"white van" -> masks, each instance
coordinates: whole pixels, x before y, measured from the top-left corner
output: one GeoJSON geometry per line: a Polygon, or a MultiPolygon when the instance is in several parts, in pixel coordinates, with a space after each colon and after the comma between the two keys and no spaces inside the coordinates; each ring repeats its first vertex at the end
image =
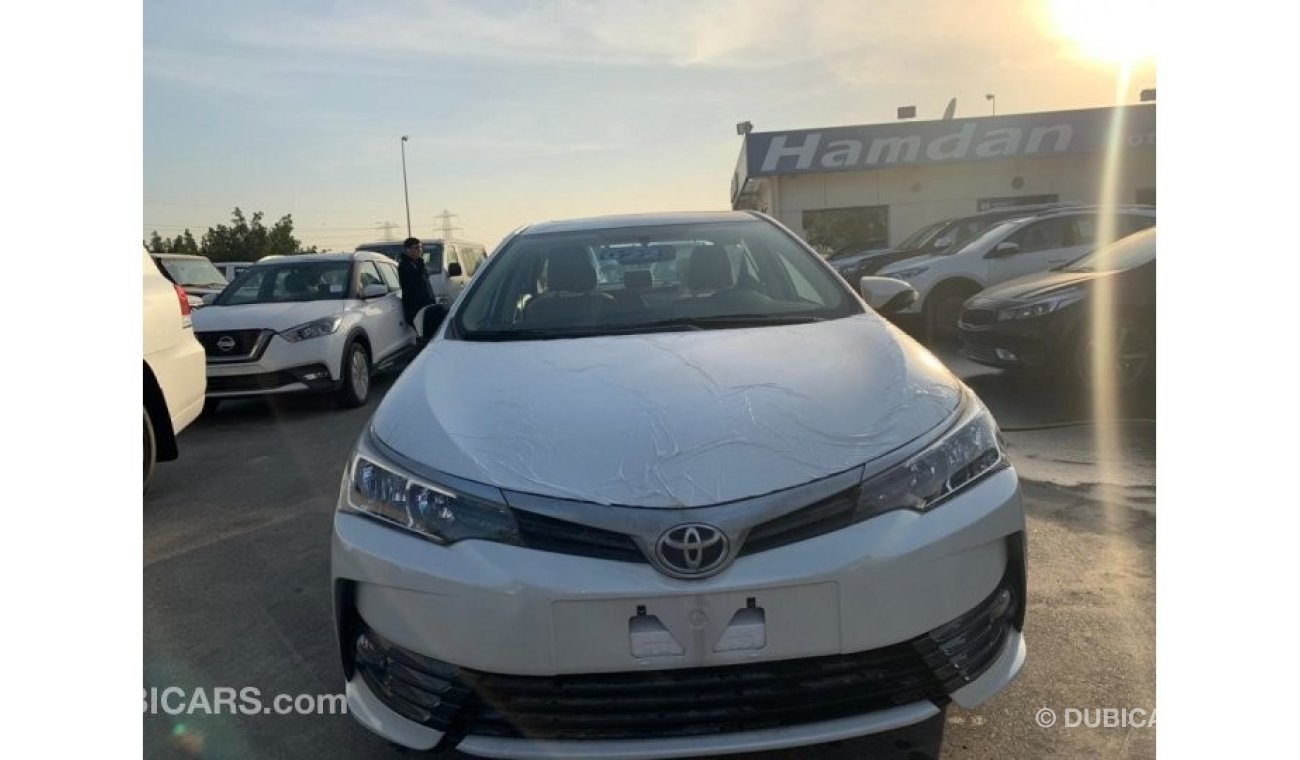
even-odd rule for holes
{"type": "MultiPolygon", "coordinates": [[[[447,305],[452,303],[487,257],[487,251],[483,244],[462,240],[444,240],[440,238],[422,239],[423,253],[431,287],[437,303],[447,305]]],[[[403,241],[381,241],[358,245],[355,250],[376,252],[398,261],[403,254],[403,241]]]]}

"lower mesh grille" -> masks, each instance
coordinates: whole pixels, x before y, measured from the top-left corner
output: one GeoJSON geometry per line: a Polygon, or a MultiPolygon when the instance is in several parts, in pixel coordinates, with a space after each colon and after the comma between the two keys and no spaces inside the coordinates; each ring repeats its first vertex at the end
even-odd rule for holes
{"type": "Polygon", "coordinates": [[[789,726],[863,714],[923,700],[943,705],[951,692],[974,680],[992,664],[1013,628],[1021,603],[1007,580],[978,606],[960,617],[912,640],[860,653],[740,665],[655,671],[545,677],[500,675],[464,669],[409,652],[366,630],[356,640],[356,666],[375,695],[400,715],[448,733],[454,742],[467,735],[557,740],[640,739],[710,735],[789,726]]]}

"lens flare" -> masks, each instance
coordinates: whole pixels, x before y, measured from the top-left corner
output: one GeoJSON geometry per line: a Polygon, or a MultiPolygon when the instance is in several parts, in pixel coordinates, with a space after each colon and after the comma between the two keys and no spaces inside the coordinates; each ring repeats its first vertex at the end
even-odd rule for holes
{"type": "Polygon", "coordinates": [[[1050,7],[1052,18],[1058,30],[1070,40],[1081,54],[1091,58],[1123,64],[1129,64],[1154,57],[1155,30],[1159,28],[1155,2],[1148,0],[1052,0],[1050,7]]]}

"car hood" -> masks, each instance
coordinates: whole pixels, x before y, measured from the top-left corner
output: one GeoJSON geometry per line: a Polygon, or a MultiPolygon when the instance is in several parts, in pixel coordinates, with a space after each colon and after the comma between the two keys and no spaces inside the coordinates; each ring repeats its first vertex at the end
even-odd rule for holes
{"type": "Polygon", "coordinates": [[[1068,287],[1090,283],[1100,277],[1108,276],[1109,272],[1096,273],[1092,272],[1043,272],[1023,276],[995,286],[984,291],[971,301],[971,306],[986,305],[1007,302],[1031,300],[1068,287]]]}
{"type": "Polygon", "coordinates": [[[722,503],[788,488],[858,466],[926,433],[946,419],[959,403],[962,385],[928,352],[874,313],[818,323],[772,327],[521,342],[435,341],[403,374],[384,399],[372,422],[372,434],[399,453],[448,474],[510,490],[605,504],[673,508],[722,503]]]}
{"type": "Polygon", "coordinates": [[[855,265],[865,260],[879,257],[897,252],[897,249],[887,248],[883,249],[874,249],[844,256],[830,260],[831,265],[837,267],[845,267],[855,265]]]}
{"type": "Polygon", "coordinates": [[[323,300],[319,301],[249,304],[226,306],[212,304],[194,312],[193,321],[195,330],[199,332],[219,330],[258,329],[284,330],[317,319],[337,314],[343,310],[344,302],[340,300],[323,300]]]}

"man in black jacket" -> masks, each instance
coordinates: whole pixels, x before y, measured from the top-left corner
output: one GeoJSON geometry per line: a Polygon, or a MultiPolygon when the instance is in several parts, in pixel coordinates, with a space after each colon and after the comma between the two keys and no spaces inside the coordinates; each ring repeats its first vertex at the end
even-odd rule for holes
{"type": "Polygon", "coordinates": [[[413,236],[404,240],[404,254],[399,262],[399,283],[402,290],[403,309],[406,322],[414,327],[418,312],[426,306],[432,306],[425,311],[422,343],[428,342],[446,314],[445,307],[437,305],[428,280],[428,275],[423,256],[423,247],[421,241],[413,236]]]}

